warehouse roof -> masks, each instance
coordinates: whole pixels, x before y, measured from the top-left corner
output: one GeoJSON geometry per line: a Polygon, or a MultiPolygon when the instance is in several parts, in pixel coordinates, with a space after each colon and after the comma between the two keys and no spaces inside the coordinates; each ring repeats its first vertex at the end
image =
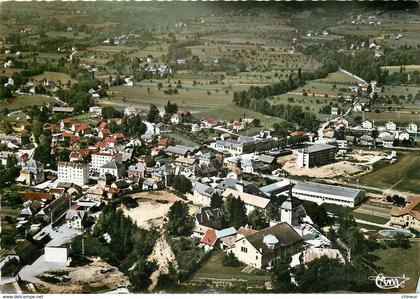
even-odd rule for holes
{"type": "Polygon", "coordinates": [[[359,193],[363,191],[364,190],[359,189],[337,186],[330,185],[311,182],[301,181],[302,182],[298,182],[293,188],[293,191],[298,191],[298,190],[311,192],[328,194],[338,196],[355,198],[359,193]]]}

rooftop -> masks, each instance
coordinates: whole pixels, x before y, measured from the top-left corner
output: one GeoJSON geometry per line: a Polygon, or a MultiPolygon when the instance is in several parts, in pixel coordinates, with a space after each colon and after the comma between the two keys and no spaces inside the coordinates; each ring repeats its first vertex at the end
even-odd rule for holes
{"type": "Polygon", "coordinates": [[[293,188],[293,191],[308,191],[317,193],[321,193],[333,195],[338,196],[355,198],[359,193],[363,191],[364,190],[358,189],[339,186],[336,186],[304,181],[300,181],[302,182],[298,182],[293,188]]]}

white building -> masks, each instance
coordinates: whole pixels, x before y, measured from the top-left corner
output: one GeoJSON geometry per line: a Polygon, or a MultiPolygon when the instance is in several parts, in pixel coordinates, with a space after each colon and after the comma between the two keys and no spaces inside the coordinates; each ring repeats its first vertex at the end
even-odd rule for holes
{"type": "Polygon", "coordinates": [[[179,124],[180,120],[180,118],[179,114],[176,113],[172,115],[170,119],[171,123],[174,124],[179,124]]]}
{"type": "Polygon", "coordinates": [[[89,110],[90,113],[93,113],[99,116],[100,116],[102,112],[102,108],[98,106],[92,106],[94,107],[90,107],[89,110]]]}
{"type": "Polygon", "coordinates": [[[58,182],[66,182],[75,184],[81,186],[83,186],[87,184],[89,180],[89,169],[88,165],[80,163],[68,162],[58,162],[58,182]]]}
{"type": "Polygon", "coordinates": [[[81,210],[79,210],[69,209],[66,214],[65,219],[69,228],[80,229],[84,228],[83,227],[82,222],[86,214],[86,212],[81,210]]]}
{"type": "Polygon", "coordinates": [[[117,163],[122,163],[122,154],[120,153],[95,153],[91,155],[91,169],[97,172],[99,172],[102,166],[106,164],[111,161],[115,161],[117,163]]]}
{"type": "Polygon", "coordinates": [[[305,200],[315,202],[319,205],[326,203],[345,206],[353,207],[360,203],[364,199],[365,195],[365,190],[330,185],[311,182],[307,182],[301,181],[294,186],[292,190],[292,195],[302,200],[305,200]]]}
{"type": "Polygon", "coordinates": [[[390,121],[385,124],[385,129],[389,131],[396,131],[397,127],[395,123],[390,121]]]}
{"type": "Polygon", "coordinates": [[[66,263],[68,259],[70,252],[69,248],[65,246],[61,247],[62,246],[46,246],[44,250],[45,252],[44,258],[45,262],[60,263],[66,263]]]}
{"type": "Polygon", "coordinates": [[[102,166],[99,171],[100,175],[100,177],[105,177],[106,174],[110,174],[114,176],[116,178],[120,178],[123,176],[124,170],[124,166],[112,160],[102,166]]]}
{"type": "Polygon", "coordinates": [[[222,152],[226,151],[232,154],[233,155],[241,155],[243,152],[243,143],[239,141],[235,140],[217,140],[217,141],[210,144],[210,147],[220,152],[222,152]]]}
{"type": "Polygon", "coordinates": [[[362,128],[363,128],[368,130],[373,129],[373,123],[367,120],[362,123],[362,128]]]}
{"type": "Polygon", "coordinates": [[[411,122],[411,124],[410,122],[406,128],[406,130],[409,134],[410,133],[414,134],[417,133],[418,127],[415,123],[411,122]]]}
{"type": "Polygon", "coordinates": [[[138,112],[137,111],[134,107],[126,107],[125,109],[124,107],[124,112],[123,112],[125,116],[137,115],[138,112]]]}

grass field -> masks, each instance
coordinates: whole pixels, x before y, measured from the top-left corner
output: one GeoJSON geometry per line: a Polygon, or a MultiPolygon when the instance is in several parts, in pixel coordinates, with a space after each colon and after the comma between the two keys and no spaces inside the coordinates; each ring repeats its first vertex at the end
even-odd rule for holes
{"type": "Polygon", "coordinates": [[[49,72],[47,71],[42,74],[31,77],[33,79],[39,81],[45,79],[56,81],[60,80],[63,84],[67,83],[68,81],[77,82],[76,80],[72,79],[70,75],[64,73],[56,72],[49,72]]]}
{"type": "Polygon", "coordinates": [[[373,215],[365,214],[361,213],[353,212],[353,215],[355,219],[358,219],[374,223],[380,224],[384,224],[388,222],[390,220],[386,218],[373,215]]]}
{"type": "Polygon", "coordinates": [[[223,282],[237,284],[248,284],[254,286],[263,286],[266,281],[270,281],[270,277],[268,273],[262,270],[254,269],[251,274],[241,272],[246,266],[234,267],[226,267],[222,265],[221,259],[221,255],[214,253],[211,257],[195,274],[190,281],[195,282],[201,282],[208,281],[223,282]]]}
{"type": "MultiPolygon", "coordinates": [[[[420,71],[420,65],[403,65],[404,69],[405,67],[406,72],[416,71],[420,71]]],[[[385,69],[390,71],[391,73],[394,72],[399,72],[401,66],[384,66],[380,68],[383,69],[385,69]]]]}
{"type": "Polygon", "coordinates": [[[357,83],[357,80],[356,80],[352,77],[340,71],[336,71],[338,72],[331,73],[325,78],[317,80],[319,82],[335,83],[348,84],[352,84],[352,85],[357,83]]]}
{"type": "Polygon", "coordinates": [[[147,106],[151,104],[154,104],[159,107],[163,107],[169,101],[177,104],[179,108],[197,112],[212,109],[231,104],[233,97],[231,93],[226,94],[224,91],[214,92],[210,92],[210,96],[205,90],[193,89],[185,90],[187,89],[179,89],[177,94],[168,95],[162,91],[166,89],[165,87],[160,90],[155,86],[148,87],[144,86],[140,87],[126,87],[120,86],[109,89],[114,92],[114,98],[121,99],[125,97],[125,101],[128,103],[139,104],[147,106]]]}
{"type": "Polygon", "coordinates": [[[388,164],[384,161],[380,161],[374,164],[373,171],[361,177],[361,183],[364,184],[386,189],[391,188],[403,191],[406,191],[416,193],[420,193],[420,160],[418,152],[413,152],[409,153],[399,153],[397,162],[393,164],[388,164]]]}
{"type": "Polygon", "coordinates": [[[397,248],[393,248],[379,249],[372,252],[372,254],[380,258],[375,264],[383,268],[383,274],[386,276],[401,276],[405,273],[405,276],[410,278],[403,289],[397,289],[401,292],[407,293],[414,292],[416,287],[417,282],[419,277],[420,269],[420,243],[411,242],[411,247],[408,249],[397,248]]]}
{"type": "Polygon", "coordinates": [[[39,106],[53,102],[54,102],[54,100],[50,98],[36,95],[35,96],[25,95],[18,95],[16,94],[14,98],[10,99],[7,101],[0,101],[0,108],[2,109],[6,108],[10,111],[18,110],[31,105],[35,105],[39,106]]]}

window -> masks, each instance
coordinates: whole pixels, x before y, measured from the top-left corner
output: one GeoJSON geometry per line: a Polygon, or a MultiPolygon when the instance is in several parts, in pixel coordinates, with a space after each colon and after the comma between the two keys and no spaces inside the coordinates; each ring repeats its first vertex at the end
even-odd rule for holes
{"type": "Polygon", "coordinates": [[[247,248],[243,247],[241,247],[241,252],[247,253],[247,248]]]}
{"type": "Polygon", "coordinates": [[[256,260],[258,260],[258,254],[256,257],[256,260]]]}

